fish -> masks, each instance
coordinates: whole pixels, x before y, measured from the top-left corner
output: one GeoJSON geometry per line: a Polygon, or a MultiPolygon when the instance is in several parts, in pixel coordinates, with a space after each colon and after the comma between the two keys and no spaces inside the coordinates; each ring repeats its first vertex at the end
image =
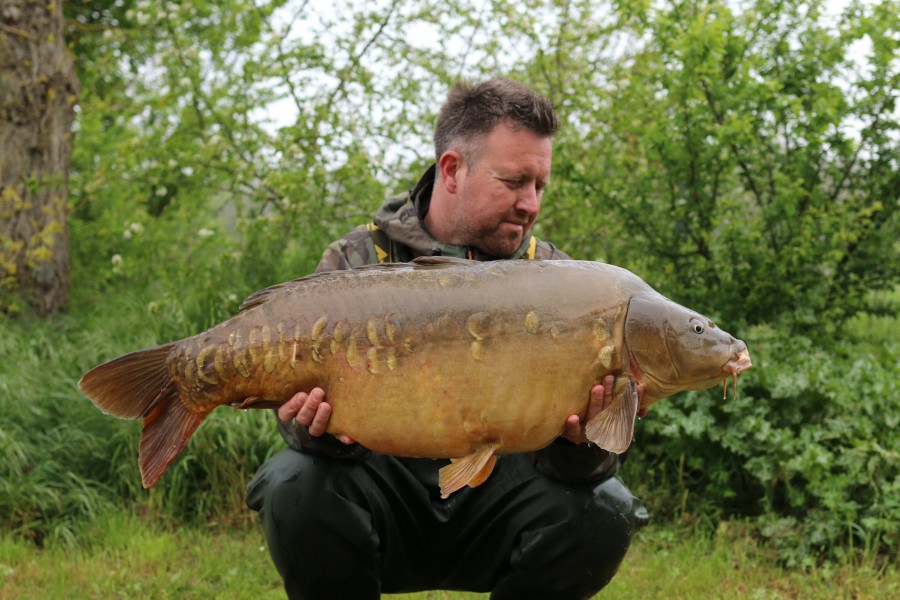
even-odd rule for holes
{"type": "Polygon", "coordinates": [[[609,374],[615,377],[612,403],[586,423],[585,434],[593,445],[620,454],[632,444],[635,418],[655,402],[685,390],[703,390],[727,380],[752,367],[746,344],[716,326],[709,318],[669,300],[632,272],[607,263],[567,260],[478,262],[446,257],[424,257],[409,263],[385,264],[318,273],[263,289],[246,299],[235,316],[194,336],[120,356],[91,369],[79,380],[79,388],[102,412],[124,419],[143,419],[138,461],[145,489],[156,484],[212,409],[224,405],[240,409],[277,407],[298,392],[323,388],[333,409],[326,432],[347,436],[370,450],[391,455],[452,460],[438,472],[442,498],[488,479],[498,455],[536,451],[559,437],[569,415],[586,416],[591,388],[609,374]]]}

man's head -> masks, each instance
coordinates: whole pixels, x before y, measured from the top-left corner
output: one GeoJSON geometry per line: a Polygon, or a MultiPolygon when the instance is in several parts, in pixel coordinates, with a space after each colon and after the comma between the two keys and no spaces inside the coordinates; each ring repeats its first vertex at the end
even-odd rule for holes
{"type": "Polygon", "coordinates": [[[528,130],[540,137],[553,138],[559,127],[559,120],[550,101],[527,87],[512,80],[499,78],[476,83],[461,81],[453,85],[436,121],[434,136],[436,160],[440,160],[444,152],[452,149],[461,152],[468,163],[474,164],[483,150],[482,139],[497,125],[504,122],[514,129],[528,130]]]}
{"type": "Polygon", "coordinates": [[[439,241],[472,246],[492,256],[505,257],[513,254],[530,233],[539,212],[543,190],[549,181],[552,152],[552,138],[559,126],[559,121],[549,101],[521,84],[509,80],[495,79],[478,84],[458,83],[452,89],[438,117],[435,132],[438,172],[431,205],[426,217],[426,227],[439,241]]]}

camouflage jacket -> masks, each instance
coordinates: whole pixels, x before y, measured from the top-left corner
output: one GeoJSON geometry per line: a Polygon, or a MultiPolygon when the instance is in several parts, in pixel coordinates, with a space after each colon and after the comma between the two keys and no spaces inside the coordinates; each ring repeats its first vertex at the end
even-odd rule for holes
{"type": "MultiPolygon", "coordinates": [[[[378,210],[373,223],[360,226],[327,247],[317,268],[317,272],[348,269],[368,264],[387,262],[408,262],[417,257],[437,255],[483,260],[494,260],[498,258],[485,255],[473,248],[442,243],[432,238],[424,227],[424,218],[429,206],[435,175],[435,166],[432,166],[408,193],[391,198],[378,210]]],[[[616,474],[626,455],[616,455],[595,447],[574,444],[560,437],[556,442],[546,448],[530,454],[538,469],[547,475],[560,480],[574,483],[600,481],[616,474]]],[[[312,438],[305,428],[293,421],[290,425],[278,424],[282,435],[291,447],[303,452],[358,460],[370,451],[358,445],[344,445],[331,435],[312,438]]],[[[571,259],[551,244],[530,235],[509,259],[571,259]]],[[[427,469],[417,469],[413,459],[400,459],[409,461],[408,465],[424,483],[437,485],[434,465],[427,469]]]]}

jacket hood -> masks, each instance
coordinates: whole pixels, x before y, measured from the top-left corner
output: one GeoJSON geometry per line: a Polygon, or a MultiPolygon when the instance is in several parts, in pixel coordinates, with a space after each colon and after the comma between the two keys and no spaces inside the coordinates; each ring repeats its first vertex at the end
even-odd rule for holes
{"type": "Polygon", "coordinates": [[[444,243],[433,238],[424,226],[424,219],[429,207],[436,176],[436,165],[432,164],[418,182],[408,193],[394,197],[385,202],[377,212],[373,222],[386,233],[389,238],[412,249],[418,255],[438,255],[479,260],[514,259],[523,257],[527,252],[532,241],[532,236],[526,237],[515,252],[509,256],[491,256],[481,252],[478,248],[444,243]]]}

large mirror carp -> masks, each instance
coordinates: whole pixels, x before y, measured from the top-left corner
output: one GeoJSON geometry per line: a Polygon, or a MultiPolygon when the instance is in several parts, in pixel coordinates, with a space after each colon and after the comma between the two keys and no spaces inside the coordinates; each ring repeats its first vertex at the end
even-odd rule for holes
{"type": "Polygon", "coordinates": [[[215,407],[262,408],[279,406],[297,392],[322,386],[333,409],[327,431],[346,435],[371,450],[391,455],[455,459],[439,473],[443,496],[487,479],[497,454],[540,450],[560,435],[569,414],[585,415],[591,387],[611,373],[616,378],[613,403],[586,424],[586,437],[604,449],[621,454],[631,443],[636,415],[655,402],[680,391],[706,389],[751,367],[747,346],[701,315],[666,299],[630,271],[611,265],[584,261],[517,261],[475,262],[445,258],[423,258],[408,264],[374,265],[351,270],[320,273],[265,289],[246,299],[237,315],[196,336],[121,356],[90,370],[79,382],[80,389],[104,412],[124,419],[144,419],[139,460],[144,487],[152,486],[182,450],[200,423],[215,407]]]}

